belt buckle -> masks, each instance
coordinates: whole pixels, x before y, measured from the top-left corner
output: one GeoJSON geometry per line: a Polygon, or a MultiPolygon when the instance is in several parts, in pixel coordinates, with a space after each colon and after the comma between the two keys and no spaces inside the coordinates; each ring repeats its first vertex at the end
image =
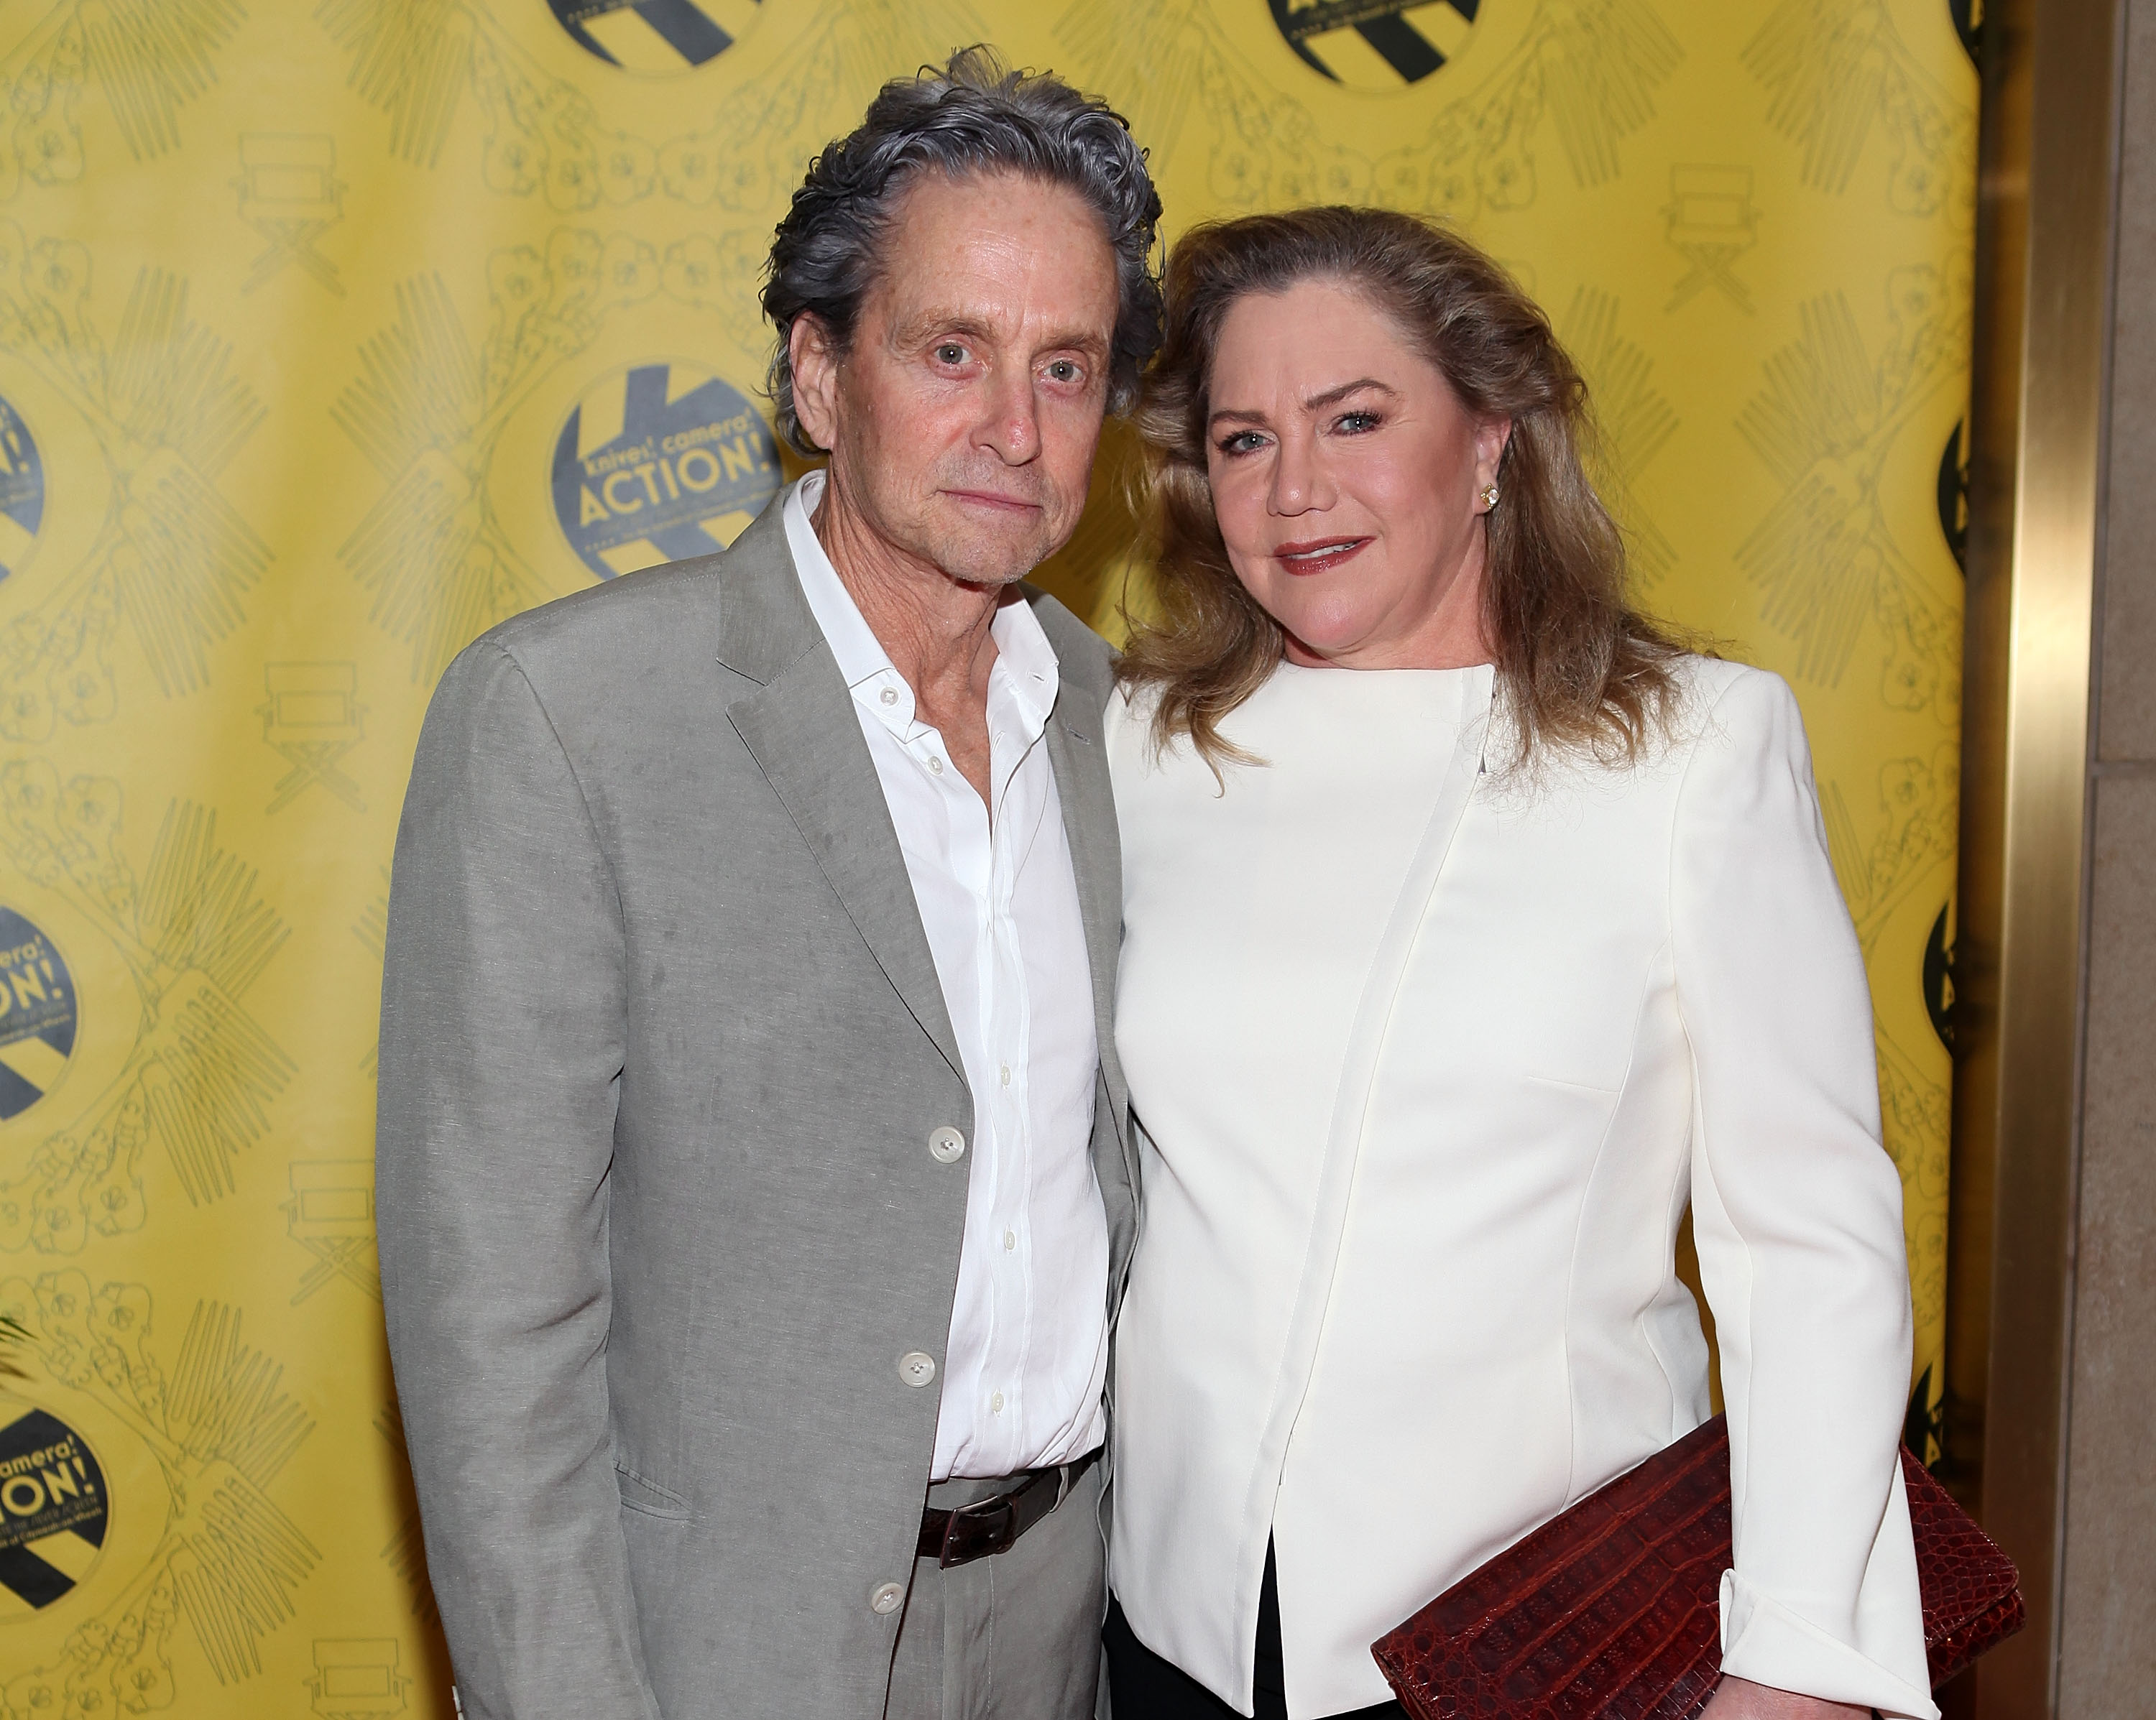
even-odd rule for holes
{"type": "MultiPolygon", "coordinates": [[[[942,1546],[939,1554],[939,1567],[944,1569],[1005,1550],[1015,1540],[1016,1508],[1013,1495],[1008,1492],[950,1510],[947,1521],[942,1546]],[[1000,1543],[953,1557],[953,1541],[962,1521],[986,1523],[998,1513],[1003,1518],[1000,1543]]],[[[992,1538],[997,1531],[989,1530],[992,1538]]]]}

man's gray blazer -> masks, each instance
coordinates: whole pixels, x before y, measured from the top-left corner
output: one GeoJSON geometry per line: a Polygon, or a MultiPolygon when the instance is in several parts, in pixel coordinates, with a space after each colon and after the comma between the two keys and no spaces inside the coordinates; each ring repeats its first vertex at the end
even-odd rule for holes
{"type": "MultiPolygon", "coordinates": [[[[377,1207],[388,1329],[434,1584],[466,1712],[474,1720],[686,1720],[690,1717],[879,1715],[899,1616],[871,1610],[871,1590],[911,1576],[940,1397],[901,1377],[901,1356],[945,1354],[972,1156],[940,1162],[929,1138],[947,1125],[972,1138],[974,1110],[903,860],[851,699],[799,589],[776,504],[726,553],[633,575],[520,616],[470,646],[448,670],[427,716],[398,840],[391,895],[380,1059],[377,1207]]],[[[1100,724],[1111,678],[1107,648],[1051,597],[1026,591],[1060,662],[1061,689],[1047,732],[1086,925],[1102,1065],[1091,1153],[1109,1222],[1111,1314],[1134,1233],[1135,1186],[1110,1017],[1121,917],[1120,862],[1100,724]]]]}

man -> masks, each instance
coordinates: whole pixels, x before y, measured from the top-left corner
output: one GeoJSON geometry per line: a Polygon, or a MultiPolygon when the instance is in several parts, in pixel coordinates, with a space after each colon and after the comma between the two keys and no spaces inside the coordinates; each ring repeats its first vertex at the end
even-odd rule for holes
{"type": "Polygon", "coordinates": [[[691,1716],[1076,1717],[1092,1713],[1103,1584],[1099,1504],[1107,1335],[1135,1226],[1135,1176],[1109,1017],[1120,919],[1119,864],[1098,722],[1111,683],[1106,648],[1055,601],[1019,583],[1077,525],[1104,411],[1124,407],[1159,334],[1150,253],[1159,204],[1122,122],[1053,79],[1008,75],[979,51],[880,93],[860,130],[818,158],[777,235],[763,304],[779,329],[772,380],[783,433],[829,464],[783,495],[726,554],[637,574],[516,618],[470,648],[445,675],[424,729],[396,852],[385,980],[377,1195],[390,1340],[436,1595],[470,1720],[684,1720],[691,1716]]]}

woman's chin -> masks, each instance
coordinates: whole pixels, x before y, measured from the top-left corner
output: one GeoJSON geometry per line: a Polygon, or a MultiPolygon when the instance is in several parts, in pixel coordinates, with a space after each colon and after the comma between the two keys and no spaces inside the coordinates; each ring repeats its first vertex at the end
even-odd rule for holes
{"type": "Polygon", "coordinates": [[[1303,659],[1330,663],[1353,656],[1368,642],[1369,627],[1359,618],[1320,616],[1281,620],[1291,641],[1291,660],[1303,659]]]}

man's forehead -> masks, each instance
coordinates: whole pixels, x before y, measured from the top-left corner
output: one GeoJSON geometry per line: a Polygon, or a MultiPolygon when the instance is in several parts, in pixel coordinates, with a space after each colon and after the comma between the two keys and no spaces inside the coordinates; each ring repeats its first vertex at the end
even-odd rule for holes
{"type": "Polygon", "coordinates": [[[901,224],[913,215],[928,215],[941,208],[976,212],[994,204],[1010,210],[1060,215],[1073,203],[1099,217],[1082,192],[1076,187],[1045,177],[999,166],[963,171],[927,166],[909,171],[898,187],[890,207],[892,223],[901,224]]]}
{"type": "Polygon", "coordinates": [[[1019,264],[1054,253],[1060,273],[1079,274],[1091,267],[1112,278],[1116,261],[1101,216],[1075,188],[1015,173],[1003,172],[956,177],[929,171],[919,176],[901,192],[883,228],[880,259],[884,273],[932,272],[977,261],[993,270],[1006,259],[1019,264]]]}
{"type": "MultiPolygon", "coordinates": [[[[961,222],[942,218],[957,209],[947,202],[926,221],[894,223],[864,307],[901,339],[957,329],[999,338],[1045,338],[1063,345],[1099,346],[1111,336],[1118,311],[1119,289],[1113,253],[1096,223],[1059,222],[1050,233],[1014,231],[992,206],[961,222]]],[[[1043,188],[1068,197],[1059,187],[1043,188]]]]}

